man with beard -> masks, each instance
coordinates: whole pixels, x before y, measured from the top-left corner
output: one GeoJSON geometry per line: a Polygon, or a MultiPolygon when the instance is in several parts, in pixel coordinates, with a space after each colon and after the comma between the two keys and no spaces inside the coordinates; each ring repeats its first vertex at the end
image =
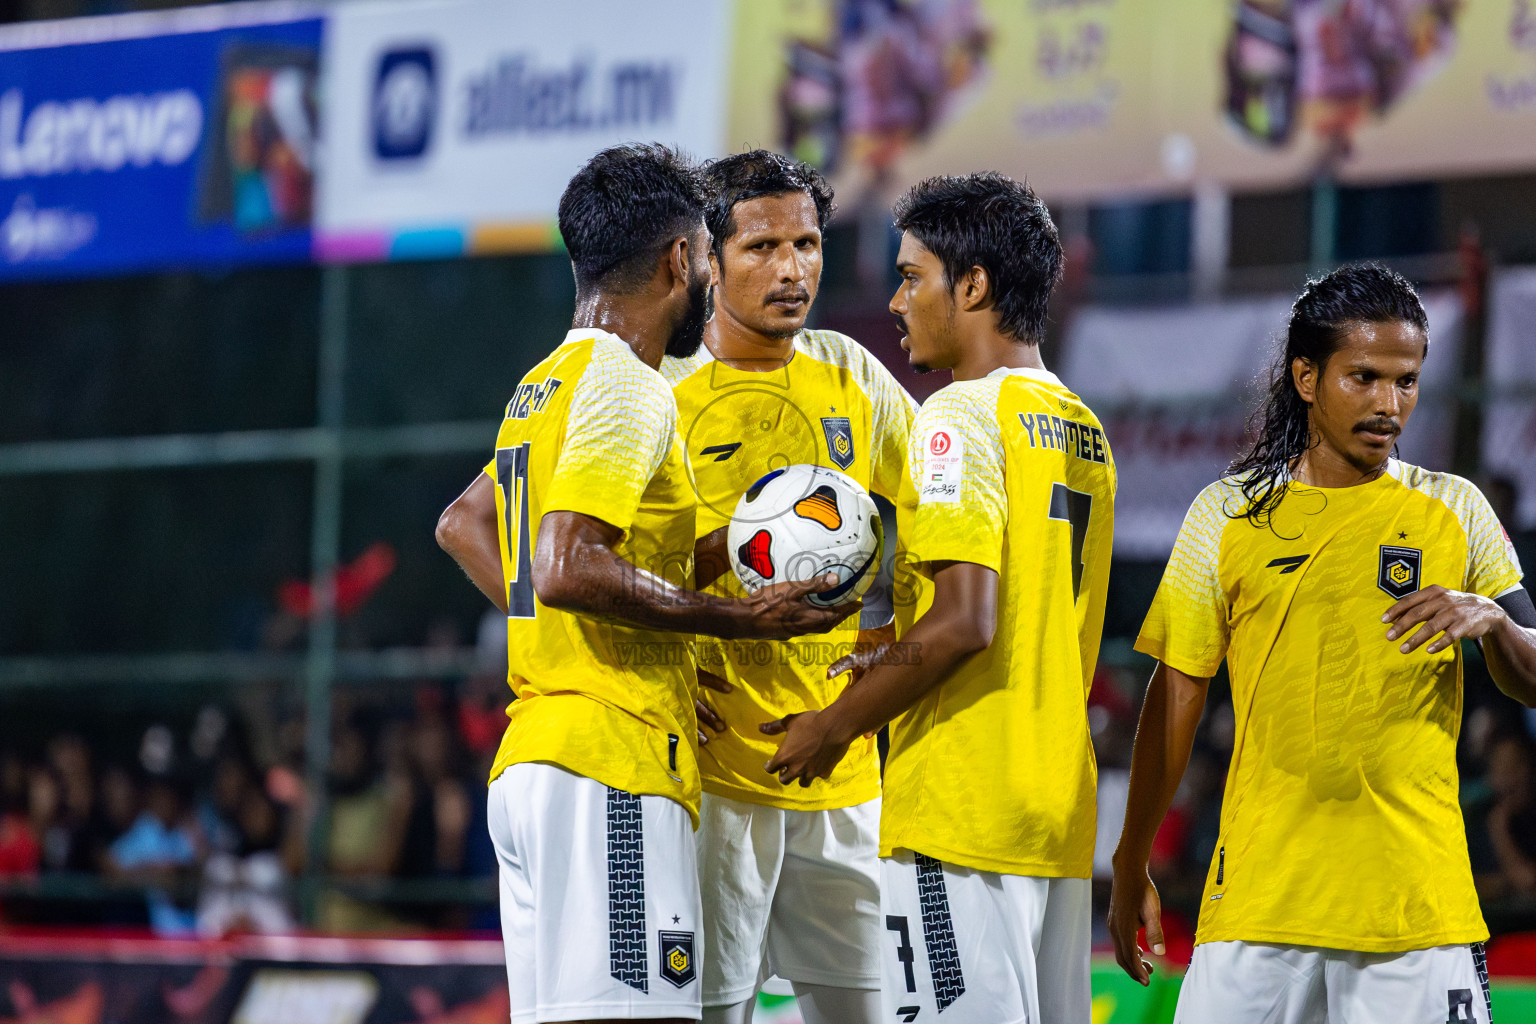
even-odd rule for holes
{"type": "MultiPolygon", "coordinates": [[[[873,1024],[879,1013],[879,892],[878,883],[879,765],[874,740],[863,737],[832,778],[788,791],[761,771],[777,744],[757,731],[760,723],[831,703],[848,679],[828,668],[857,638],[859,615],[851,614],[822,642],[700,643],[700,683],[713,690],[713,707],[701,705],[701,764],[704,791],[697,839],[708,956],[702,967],[706,1024],[745,1024],[760,981],[771,973],[792,982],[806,1024],[873,1024]]],[[[738,501],[758,479],[789,464],[813,464],[844,471],[866,489],[895,501],[916,406],[886,368],[855,341],[837,332],[804,329],[821,275],[823,230],[833,210],[833,191],[811,166],[759,149],[714,161],[704,171],[713,192],[707,214],[718,304],[697,355],[664,360],[660,371],[673,384],[682,432],[698,488],[699,583],[722,595],[739,596],[745,591],[725,566],[724,534],[738,501]]]]}
{"type": "Polygon", "coordinates": [[[509,680],[518,697],[492,771],[487,820],[497,855],[513,1022],[699,1018],[699,894],[693,840],[700,794],[694,711],[696,684],[689,634],[780,637],[829,628],[847,612],[816,608],[802,599],[828,582],[780,585],[740,601],[697,593],[684,587],[691,574],[695,498],[677,428],[675,401],[656,368],[665,352],[687,356],[699,346],[710,303],[703,185],[694,168],[672,150],[654,145],[616,147],[598,154],[572,178],[560,202],[559,221],[577,283],[577,311],[566,341],[525,376],[508,404],[492,462],[439,519],[437,538],[480,590],[508,614],[509,680]]]}

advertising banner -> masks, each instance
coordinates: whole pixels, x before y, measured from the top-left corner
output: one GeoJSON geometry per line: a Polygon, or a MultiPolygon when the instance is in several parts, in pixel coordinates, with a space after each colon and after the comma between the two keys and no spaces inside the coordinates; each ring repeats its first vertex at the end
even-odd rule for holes
{"type": "Polygon", "coordinates": [[[1440,0],[1190,0],[1164,5],[1115,0],[752,0],[738,4],[728,145],[761,144],[783,148],[832,172],[845,200],[884,201],[894,189],[931,174],[993,169],[1025,178],[1051,199],[1084,199],[1125,192],[1184,193],[1201,180],[1254,189],[1304,183],[1326,168],[1347,182],[1520,170],[1536,165],[1536,7],[1528,0],[1446,3],[1440,0]]]}
{"type": "Polygon", "coordinates": [[[235,4],[226,7],[0,28],[0,279],[119,271],[191,263],[309,259],[317,128],[315,95],[323,24],[307,7],[235,4]]]}
{"type": "Polygon", "coordinates": [[[722,141],[730,6],[713,0],[670,0],[656,5],[620,0],[589,0],[577,6],[524,0],[401,0],[334,6],[327,35],[327,116],[316,252],[322,260],[355,260],[542,249],[559,244],[554,225],[560,195],[571,175],[597,150],[623,141],[658,141],[679,146],[699,157],[718,155],[722,141]]]}
{"type": "Polygon", "coordinates": [[[61,1024],[487,1024],[506,1024],[511,1006],[501,942],[257,936],[221,940],[191,941],[87,936],[16,936],[0,938],[0,1022],[57,1022],[61,1024]]]}
{"type": "Polygon", "coordinates": [[[1503,271],[1494,278],[1491,287],[1485,373],[1491,392],[1483,427],[1483,465],[1488,476],[1502,477],[1513,486],[1515,507],[1511,529],[1536,530],[1536,270],[1527,268],[1503,271]]]}
{"type": "MultiPolygon", "coordinates": [[[[1267,371],[1283,343],[1292,297],[1274,297],[1166,308],[1082,308],[1074,317],[1064,346],[1063,381],[1084,398],[1103,423],[1115,457],[1119,483],[1116,501],[1115,550],[1120,557],[1166,559],[1187,509],[1201,489],[1218,478],[1244,446],[1247,419],[1260,402],[1267,371]]],[[[1401,459],[1433,469],[1449,467],[1454,418],[1450,398],[1458,377],[1462,307],[1454,291],[1438,290],[1422,294],[1431,329],[1431,347],[1422,372],[1420,401],[1398,443],[1401,459]]]]}

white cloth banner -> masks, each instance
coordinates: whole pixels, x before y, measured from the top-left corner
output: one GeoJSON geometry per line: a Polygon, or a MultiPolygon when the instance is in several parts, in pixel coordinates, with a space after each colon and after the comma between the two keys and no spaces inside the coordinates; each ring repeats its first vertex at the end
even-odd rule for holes
{"type": "Polygon", "coordinates": [[[316,224],[317,253],[330,260],[467,254],[549,246],[560,196],[570,176],[597,150],[623,141],[657,141],[679,146],[700,158],[719,153],[729,92],[724,78],[731,7],[716,0],[586,0],[578,5],[527,0],[393,0],[335,5],[326,28],[326,124],[316,224]]]}
{"type": "MultiPolygon", "coordinates": [[[[1115,535],[1116,555],[1133,558],[1167,558],[1188,506],[1203,487],[1218,478],[1243,447],[1247,419],[1260,402],[1269,367],[1282,346],[1293,297],[1275,296],[1164,308],[1083,308],[1072,319],[1065,346],[1063,381],[1087,401],[1104,424],[1118,469],[1115,535]]],[[[1458,297],[1449,290],[1423,294],[1431,328],[1431,346],[1421,379],[1421,399],[1399,444],[1402,459],[1431,468],[1448,468],[1451,455],[1452,411],[1447,398],[1457,378],[1462,311],[1458,297]]]]}
{"type": "Polygon", "coordinates": [[[1520,529],[1536,530],[1536,267],[1505,270],[1496,276],[1491,287],[1485,373],[1491,400],[1483,422],[1483,465],[1488,474],[1508,478],[1518,491],[1515,519],[1520,529]]]}

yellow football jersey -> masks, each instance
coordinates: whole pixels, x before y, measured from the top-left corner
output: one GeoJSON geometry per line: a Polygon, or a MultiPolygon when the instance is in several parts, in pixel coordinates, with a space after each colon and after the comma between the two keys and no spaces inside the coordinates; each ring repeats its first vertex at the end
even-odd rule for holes
{"type": "Polygon", "coordinates": [[[962,866],[1001,873],[1056,877],[1090,877],[1096,828],[1096,771],[1086,704],[1100,644],[1111,555],[1116,474],[1107,440],[1093,412],[1049,371],[1005,367],[979,380],[957,382],[933,395],[917,414],[898,511],[898,530],[905,546],[895,587],[898,633],[904,635],[932,602],[931,562],[962,561],[987,566],[999,574],[996,629],[991,646],[967,659],[892,725],[881,829],[881,855],[903,848],[962,866]]]}
{"type": "Polygon", "coordinates": [[[1247,506],[1231,478],[1211,485],[1193,502],[1136,647],[1187,675],[1210,678],[1226,657],[1238,729],[1223,801],[1218,852],[1209,870],[1196,941],[1239,940],[1320,946],[1366,952],[1392,952],[1479,941],[1487,937],[1469,867],[1454,754],[1462,716],[1461,645],[1428,655],[1424,644],[1405,656],[1380,619],[1397,600],[1433,583],[1494,598],[1516,587],[1522,576],[1513,550],[1481,492],[1461,478],[1392,461],[1381,478],[1352,488],[1316,488],[1293,483],[1266,530],[1234,517],[1247,506]]]}
{"type": "Polygon", "coordinates": [[[616,553],[641,569],[683,586],[691,582],[695,495],[677,429],[675,400],[662,377],[640,360],[623,340],[600,330],[571,330],[563,344],[527,374],[515,391],[498,434],[496,456],[484,471],[495,481],[504,577],[508,590],[509,681],[518,698],[508,709],[509,723],[492,769],[492,780],[513,763],[550,762],[619,790],[666,796],[686,805],[696,822],[700,795],[694,703],[697,682],[690,636],[630,627],[543,606],[532,587],[531,564],[541,518],[554,510],[587,514],[625,531],[616,553]]]}
{"type": "MultiPolygon", "coordinates": [[[[764,373],[736,369],[714,360],[705,347],[688,359],[663,359],[662,374],[673,384],[681,431],[698,487],[697,535],[701,537],[728,523],[741,496],[754,482],[777,467],[811,463],[841,470],[872,492],[896,500],[916,405],[883,365],[853,339],[831,331],[801,331],[794,340],[794,354],[784,366],[764,373]]],[[[858,618],[855,614],[828,633],[791,641],[748,640],[728,642],[699,637],[700,668],[726,678],[735,688],[731,694],[708,694],[729,728],[701,750],[703,789],[719,796],[789,809],[812,810],[851,806],[880,796],[879,763],[873,740],[858,740],[833,775],[806,788],[784,786],[762,769],[777,749],[778,739],[761,735],[757,726],[791,713],[827,707],[846,684],[846,676],[828,681],[826,670],[857,638],[858,618]]],[[[710,590],[735,597],[745,592],[729,570],[710,590]]]]}

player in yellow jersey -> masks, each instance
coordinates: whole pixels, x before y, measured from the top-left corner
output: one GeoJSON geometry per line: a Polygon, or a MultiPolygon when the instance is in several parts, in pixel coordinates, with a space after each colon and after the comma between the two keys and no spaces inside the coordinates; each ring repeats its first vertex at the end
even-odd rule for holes
{"type": "MultiPolygon", "coordinates": [[[[718,688],[699,715],[705,728],[700,764],[704,790],[697,841],[704,916],[703,1004],[705,1024],[746,1024],[761,980],[772,973],[793,983],[805,1024],[873,1024],[879,1017],[879,890],[878,881],[879,763],[873,739],[863,739],[831,778],[800,790],[786,790],[761,770],[778,745],[756,727],[795,711],[826,708],[847,681],[827,678],[829,665],[858,638],[859,615],[852,615],[825,637],[812,641],[700,642],[700,684],[718,688]]],[[[823,229],[832,211],[832,190],[814,168],[760,149],[715,161],[704,169],[714,194],[706,218],[711,231],[717,302],[701,348],[692,358],[665,358],[660,370],[674,387],[682,436],[697,482],[700,583],[719,575],[711,592],[740,597],[745,591],[724,564],[724,530],[743,492],[770,471],[792,464],[818,464],[847,473],[867,489],[895,501],[916,405],[884,367],[853,339],[834,332],[803,329],[820,281],[823,229]]]]}
{"type": "Polygon", "coordinates": [[[497,855],[513,1024],[595,1020],[697,1020],[699,1010],[699,895],[692,834],[699,798],[694,709],[696,691],[691,634],[781,636],[829,628],[845,613],[812,607],[801,599],[812,587],[783,585],[737,601],[686,589],[692,574],[695,498],[670,390],[656,369],[665,351],[684,356],[698,348],[709,307],[705,186],[692,165],[660,146],[621,146],[599,153],[573,177],[559,204],[560,227],[577,279],[577,307],[571,333],[518,386],[506,410],[493,461],[441,518],[437,537],[480,589],[508,614],[509,680],[517,695],[491,777],[487,819],[497,855]]]}
{"type": "Polygon", "coordinates": [[[1134,754],[1126,821],[1116,857],[1109,923],[1120,964],[1140,982],[1149,980],[1136,940],[1143,925],[1153,951],[1162,952],[1159,900],[1146,872],[1151,844],[1187,763],[1210,678],[1226,658],[1238,727],[1222,808],[1219,846],[1208,873],[1194,952],[1174,1020],[1185,1024],[1488,1024],[1491,1012],[1481,943],[1487,936],[1469,866],[1454,754],[1462,716],[1461,639],[1477,639],[1498,687],[1529,707],[1536,701],[1536,619],[1514,552],[1484,496],[1467,480],[1401,463],[1390,456],[1416,402],[1420,369],[1429,348],[1428,321],[1412,286],[1385,267],[1345,267],[1308,285],[1292,309],[1285,349],[1274,369],[1254,448],[1193,502],[1136,646],[1159,660],[1145,699],[1134,754]]]}
{"type": "Polygon", "coordinates": [[[1089,1022],[1090,879],[1096,824],[1096,772],[1087,719],[1087,699],[1101,635],[1112,541],[1116,470],[1095,414],[1043,366],[1038,347],[1063,256],[1045,205],[1026,186],[996,174],[925,180],[896,204],[902,283],[890,307],[904,322],[911,361],[919,369],[951,369],[955,381],[925,402],[915,422],[898,510],[898,528],[912,572],[897,579],[898,657],[880,660],[823,712],[809,711],[763,727],[785,738],[767,769],[803,786],[834,771],[851,743],[893,718],[881,824],[884,1018],[977,1024],[1089,1022]]]}

